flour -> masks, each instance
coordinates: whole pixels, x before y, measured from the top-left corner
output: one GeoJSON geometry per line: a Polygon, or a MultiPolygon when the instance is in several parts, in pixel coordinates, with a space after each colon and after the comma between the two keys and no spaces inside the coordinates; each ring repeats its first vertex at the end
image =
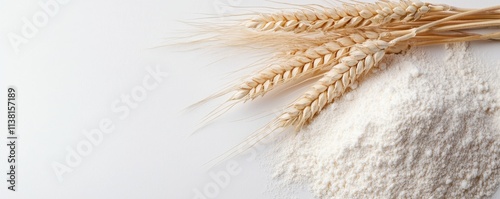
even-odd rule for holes
{"type": "Polygon", "coordinates": [[[353,91],[326,109],[304,130],[286,138],[270,151],[266,158],[274,175],[273,192],[283,191],[287,194],[275,197],[292,198],[291,191],[301,187],[310,191],[318,198],[489,198],[497,190],[500,180],[500,134],[498,108],[495,89],[491,88],[490,81],[483,80],[475,71],[482,65],[471,57],[465,44],[455,44],[447,47],[445,58],[434,56],[421,49],[412,50],[405,55],[388,56],[383,65],[360,82],[353,91]]]}

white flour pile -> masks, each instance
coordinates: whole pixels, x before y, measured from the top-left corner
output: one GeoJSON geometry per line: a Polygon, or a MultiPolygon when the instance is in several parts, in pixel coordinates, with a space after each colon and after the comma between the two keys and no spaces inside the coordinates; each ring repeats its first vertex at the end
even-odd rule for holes
{"type": "MultiPolygon", "coordinates": [[[[490,88],[493,83],[481,79],[476,72],[481,65],[468,55],[465,43],[447,47],[447,58],[432,57],[421,50],[413,50],[405,55],[392,56],[386,60],[387,70],[383,64],[381,70],[366,78],[360,86],[323,112],[304,130],[286,139],[268,153],[267,159],[276,179],[273,189],[292,190],[301,187],[307,189],[319,198],[488,198],[494,194],[500,182],[500,132],[495,90],[490,88]]],[[[289,193],[280,197],[292,198],[289,193]]]]}

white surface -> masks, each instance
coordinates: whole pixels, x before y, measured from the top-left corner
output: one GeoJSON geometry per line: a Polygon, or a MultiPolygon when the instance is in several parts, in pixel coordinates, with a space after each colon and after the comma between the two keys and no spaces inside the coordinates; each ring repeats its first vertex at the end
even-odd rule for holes
{"type": "MultiPolygon", "coordinates": [[[[202,164],[236,144],[267,121],[270,117],[252,121],[229,121],[272,110],[279,101],[242,106],[229,113],[224,120],[208,127],[194,137],[186,138],[200,119],[217,103],[212,103],[198,110],[185,114],[181,113],[183,108],[207,96],[225,85],[229,79],[222,79],[225,73],[246,64],[229,60],[206,66],[221,58],[205,52],[173,52],[167,49],[148,49],[158,44],[174,30],[182,29],[177,20],[200,17],[195,13],[206,13],[231,12],[233,8],[221,6],[242,1],[223,0],[197,1],[191,0],[170,2],[157,0],[145,1],[132,0],[88,1],[69,1],[50,17],[45,25],[15,52],[8,39],[8,33],[21,34],[24,17],[30,21],[35,14],[44,12],[38,4],[47,0],[30,0],[8,1],[2,0],[0,8],[0,94],[0,103],[5,104],[5,89],[7,85],[15,85],[19,91],[19,171],[18,192],[14,193],[6,190],[6,184],[0,183],[0,198],[195,198],[195,191],[214,184],[209,172],[228,172],[224,165],[207,171],[202,168],[202,164]],[[61,183],[51,167],[54,162],[64,162],[68,147],[73,148],[86,139],[82,131],[98,128],[100,120],[108,118],[114,123],[113,133],[104,135],[102,143],[98,144],[70,173],[65,174],[61,183]],[[157,88],[147,91],[147,98],[121,120],[123,115],[112,108],[113,103],[141,86],[148,73],[145,68],[156,66],[170,74],[157,88]]],[[[228,184],[214,195],[218,198],[270,198],[264,193],[268,174],[257,166],[255,161],[239,158],[237,171],[228,184]]],[[[464,1],[441,1],[464,7],[482,7],[499,3],[495,0],[481,1],[464,1]]],[[[0,160],[0,170],[6,170],[6,155],[1,155],[0,160]]],[[[2,130],[5,124],[5,114],[0,114],[2,130]]],[[[0,154],[7,153],[5,146],[0,144],[0,154]]],[[[262,1],[256,1],[251,5],[263,5],[262,1]]],[[[5,133],[0,133],[0,139],[5,139],[5,133]]],[[[5,113],[3,105],[0,110],[5,113]]]]}

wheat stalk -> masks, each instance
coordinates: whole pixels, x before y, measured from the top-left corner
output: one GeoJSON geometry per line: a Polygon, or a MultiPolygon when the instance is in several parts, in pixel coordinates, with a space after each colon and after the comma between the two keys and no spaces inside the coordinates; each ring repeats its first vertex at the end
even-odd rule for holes
{"type": "Polygon", "coordinates": [[[345,28],[350,28],[370,26],[376,26],[386,24],[393,22],[406,22],[418,20],[420,17],[429,12],[436,12],[440,11],[451,10],[452,8],[448,6],[438,6],[427,3],[423,3],[417,0],[400,0],[399,2],[393,1],[379,1],[375,3],[366,3],[350,4],[344,3],[341,7],[316,9],[318,8],[305,9],[293,12],[282,12],[274,14],[262,14],[244,23],[247,28],[254,29],[260,31],[289,31],[298,33],[301,32],[327,31],[345,28]]]}

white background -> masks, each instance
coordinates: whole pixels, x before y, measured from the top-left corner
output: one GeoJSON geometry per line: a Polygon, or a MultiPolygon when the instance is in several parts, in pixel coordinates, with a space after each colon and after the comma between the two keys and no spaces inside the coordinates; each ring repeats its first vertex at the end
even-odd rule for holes
{"type": "MultiPolygon", "coordinates": [[[[15,85],[18,89],[18,128],[19,136],[18,155],[19,159],[17,193],[7,191],[5,182],[0,183],[0,198],[195,198],[195,190],[202,190],[213,181],[209,172],[228,172],[224,164],[209,170],[202,168],[203,164],[238,143],[270,119],[274,115],[255,120],[234,121],[261,113],[270,113],[289,99],[272,100],[238,107],[216,123],[205,128],[196,135],[188,137],[198,123],[218,103],[211,103],[195,111],[183,112],[184,108],[222,88],[232,79],[225,76],[228,72],[244,66],[252,61],[231,59],[228,54],[194,50],[183,51],[170,48],[154,48],[167,38],[181,35],[178,30],[188,30],[180,21],[202,17],[201,12],[218,16],[223,13],[229,14],[238,11],[228,5],[249,5],[240,1],[228,0],[196,1],[192,0],[176,1],[152,0],[148,1],[130,0],[86,1],[71,0],[59,7],[27,42],[20,45],[18,53],[9,41],[9,34],[22,35],[21,30],[25,24],[23,18],[33,22],[33,16],[44,11],[38,4],[49,0],[20,0],[14,1],[0,0],[0,104],[6,104],[5,97],[7,85],[15,85]],[[97,128],[101,120],[107,118],[113,121],[114,129],[112,133],[104,135],[103,140],[76,166],[59,181],[53,169],[54,162],[65,163],[68,149],[75,148],[81,142],[87,140],[82,132],[97,128]],[[148,90],[145,98],[121,120],[122,113],[113,110],[112,104],[141,86],[149,68],[157,68],[169,74],[155,89],[148,90]]],[[[272,198],[265,192],[269,174],[254,161],[240,158],[237,162],[239,173],[231,177],[229,184],[217,191],[216,198],[272,198]]],[[[443,1],[438,3],[452,3],[457,6],[477,8],[499,4],[498,0],[480,1],[443,1]]],[[[0,171],[7,171],[6,145],[2,144],[0,148],[0,171]]],[[[5,144],[5,106],[1,106],[0,124],[2,131],[0,139],[5,144]]],[[[489,46],[482,51],[484,57],[494,57],[495,46],[489,46]]],[[[270,2],[254,1],[251,5],[263,5],[270,2]]],[[[0,179],[6,178],[6,174],[1,174],[0,179]]]]}

